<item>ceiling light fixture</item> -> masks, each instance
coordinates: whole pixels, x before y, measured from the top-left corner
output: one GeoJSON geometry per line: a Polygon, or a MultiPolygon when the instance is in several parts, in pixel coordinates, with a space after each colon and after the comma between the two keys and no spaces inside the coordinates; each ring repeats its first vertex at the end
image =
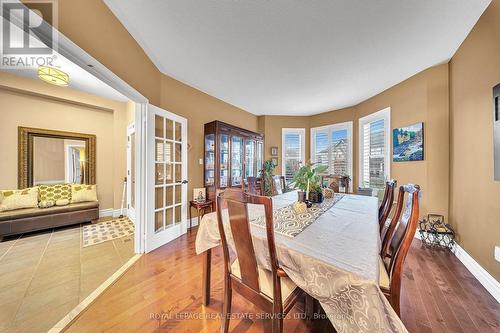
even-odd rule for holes
{"type": "Polygon", "coordinates": [[[69,75],[66,73],[58,69],[52,67],[46,66],[40,66],[38,69],[38,77],[42,80],[48,83],[59,86],[68,86],[69,84],[69,75]]]}

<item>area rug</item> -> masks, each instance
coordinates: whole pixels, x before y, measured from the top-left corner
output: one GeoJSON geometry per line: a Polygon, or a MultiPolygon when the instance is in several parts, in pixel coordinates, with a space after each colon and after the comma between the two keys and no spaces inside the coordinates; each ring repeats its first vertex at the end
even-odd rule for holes
{"type": "MultiPolygon", "coordinates": [[[[292,238],[299,234],[325,212],[328,210],[341,200],[345,196],[342,194],[335,194],[334,198],[327,198],[320,204],[315,204],[305,212],[303,213],[297,213],[293,208],[293,204],[281,208],[276,210],[273,215],[274,223],[274,232],[292,238]]],[[[265,217],[261,216],[249,222],[260,227],[266,227],[266,222],[265,217]]]]}
{"type": "Polygon", "coordinates": [[[127,236],[133,235],[134,231],[134,225],[127,217],[123,217],[88,225],[83,226],[83,247],[86,247],[99,244],[108,241],[127,236]]]}

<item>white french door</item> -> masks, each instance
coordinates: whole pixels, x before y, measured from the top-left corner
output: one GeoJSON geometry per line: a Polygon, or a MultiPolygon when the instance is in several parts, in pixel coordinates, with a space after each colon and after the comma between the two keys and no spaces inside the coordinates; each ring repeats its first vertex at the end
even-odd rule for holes
{"type": "Polygon", "coordinates": [[[149,104],[147,115],[146,130],[147,138],[146,153],[147,163],[146,171],[147,192],[146,247],[146,253],[158,247],[167,243],[187,232],[187,120],[179,116],[149,104]]]}

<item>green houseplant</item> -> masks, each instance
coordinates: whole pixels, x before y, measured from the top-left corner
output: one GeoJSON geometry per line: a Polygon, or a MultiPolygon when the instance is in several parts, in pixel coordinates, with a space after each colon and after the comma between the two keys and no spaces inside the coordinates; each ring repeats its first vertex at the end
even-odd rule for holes
{"type": "Polygon", "coordinates": [[[323,201],[323,198],[321,184],[321,177],[320,175],[326,172],[329,166],[323,165],[316,165],[312,163],[308,162],[300,168],[294,176],[292,183],[294,187],[300,190],[298,193],[299,201],[305,201],[306,197],[307,190],[309,190],[309,200],[316,203],[319,203],[323,201]]]}
{"type": "Polygon", "coordinates": [[[272,161],[273,160],[267,160],[266,162],[265,160],[263,167],[262,174],[264,189],[264,195],[267,196],[272,196],[273,194],[272,184],[273,180],[273,174],[276,166],[275,165],[272,161]]]}

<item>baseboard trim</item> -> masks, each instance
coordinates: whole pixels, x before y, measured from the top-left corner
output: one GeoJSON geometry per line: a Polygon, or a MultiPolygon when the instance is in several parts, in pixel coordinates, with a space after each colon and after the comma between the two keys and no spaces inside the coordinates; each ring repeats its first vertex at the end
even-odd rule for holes
{"type": "MultiPolygon", "coordinates": [[[[105,217],[116,217],[120,216],[121,209],[114,209],[111,208],[107,209],[103,209],[99,211],[99,216],[100,218],[105,217]]],[[[127,209],[124,209],[123,211],[123,215],[126,216],[127,216],[127,209]]]]}
{"type": "Polygon", "coordinates": [[[484,287],[496,300],[500,304],[500,283],[476,261],[459,245],[456,243],[453,251],[455,255],[464,265],[471,273],[484,287]]]}
{"type": "MultiPolygon", "coordinates": [[[[479,282],[496,300],[500,304],[500,283],[488,272],[471,256],[459,245],[456,242],[452,251],[457,258],[467,269],[479,282]]],[[[421,239],[419,232],[417,231],[414,238],[421,239]]]]}

